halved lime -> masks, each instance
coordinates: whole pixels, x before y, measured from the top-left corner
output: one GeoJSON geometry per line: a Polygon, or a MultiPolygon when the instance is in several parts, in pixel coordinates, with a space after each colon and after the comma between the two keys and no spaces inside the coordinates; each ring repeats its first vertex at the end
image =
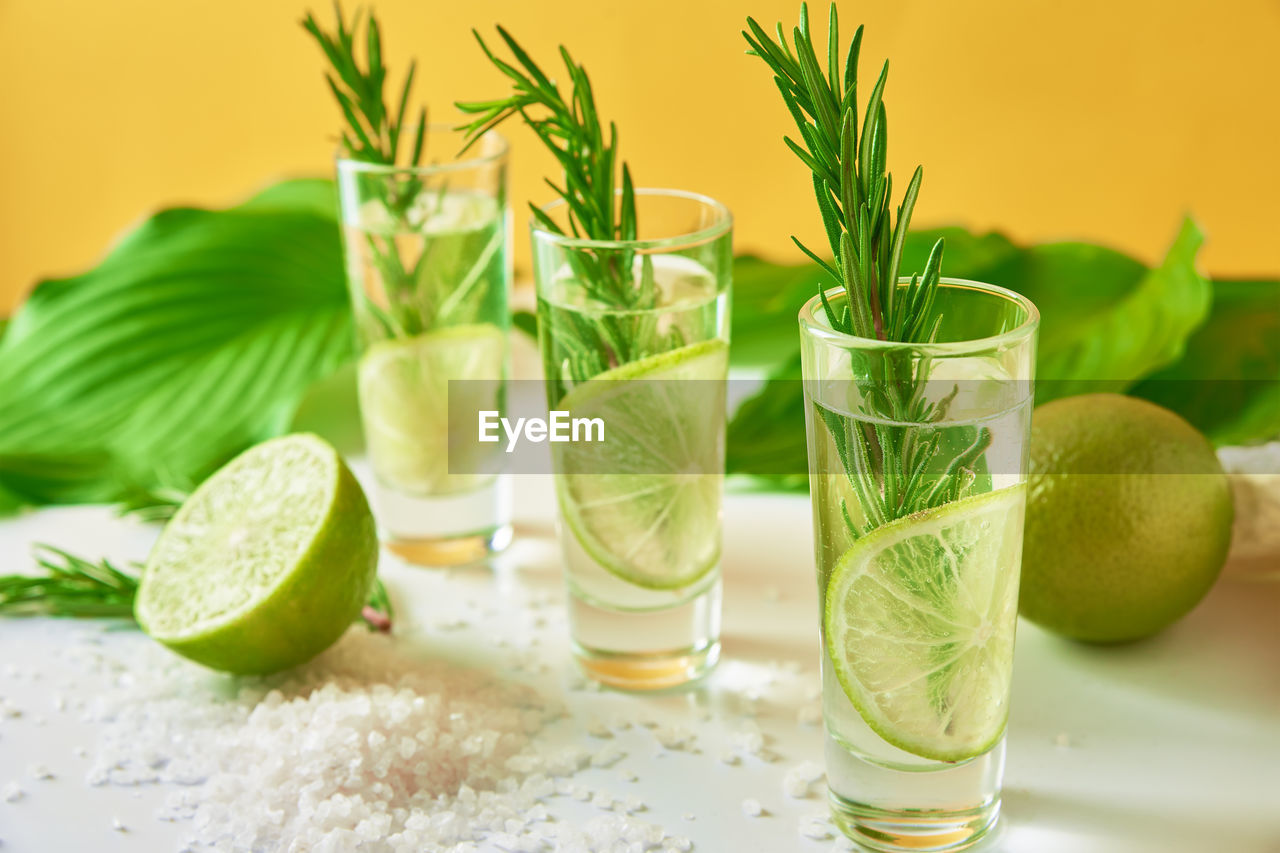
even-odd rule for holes
{"type": "Polygon", "coordinates": [[[377,569],[378,545],[374,520],[360,486],[332,447],[313,435],[297,434],[262,443],[235,458],[202,484],[167,524],[149,556],[135,603],[135,616],[146,633],[176,652],[210,667],[237,673],[266,673],[303,663],[333,643],[359,614],[377,569]]]}
{"type": "Polygon", "coordinates": [[[1018,485],[924,511],[884,525],[857,541],[833,570],[826,592],[825,625],[827,651],[844,692],[868,725],[890,744],[919,756],[942,761],[960,761],[986,752],[998,741],[1006,726],[1015,629],[1025,490],[1018,485]]]}
{"type": "Polygon", "coordinates": [[[360,360],[358,385],[368,453],[375,474],[384,485],[418,497],[472,490],[492,476],[479,473],[449,474],[449,380],[492,380],[493,409],[497,409],[497,381],[503,377],[506,355],[506,339],[502,330],[491,324],[472,324],[446,328],[406,338],[394,338],[374,343],[360,360]]]}
{"type": "Polygon", "coordinates": [[[709,340],[636,361],[604,373],[574,388],[559,405],[574,418],[600,418],[605,424],[605,442],[576,442],[554,445],[559,463],[557,482],[564,520],[585,551],[611,574],[647,589],[677,589],[694,583],[712,569],[719,561],[724,421],[724,380],[727,374],[728,346],[721,340],[709,340]]]}

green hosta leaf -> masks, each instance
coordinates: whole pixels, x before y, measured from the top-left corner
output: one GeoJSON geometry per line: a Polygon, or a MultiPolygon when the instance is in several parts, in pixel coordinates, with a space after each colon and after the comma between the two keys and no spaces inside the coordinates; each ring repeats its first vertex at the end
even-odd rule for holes
{"type": "MultiPolygon", "coordinates": [[[[798,313],[805,303],[816,294],[819,286],[832,287],[836,283],[815,264],[777,265],[753,256],[744,255],[735,258],[731,356],[734,366],[771,369],[793,359],[799,351],[798,313]]],[[[901,269],[906,274],[922,271],[933,245],[940,237],[946,240],[945,274],[951,277],[980,279],[992,269],[1012,262],[1022,251],[1001,234],[976,235],[959,228],[944,228],[913,232],[905,239],[901,269]]]]}
{"type": "MultiPolygon", "coordinates": [[[[1195,256],[1203,238],[1193,223],[1187,221],[1162,264],[1153,270],[1119,252],[1081,242],[1019,247],[1000,234],[975,235],[957,228],[913,232],[905,242],[902,273],[923,270],[930,249],[939,237],[946,240],[944,275],[999,284],[1028,295],[1042,312],[1038,368],[1040,400],[1098,389],[1125,390],[1162,367],[1190,362],[1196,350],[1178,359],[1208,310],[1213,286],[1195,271],[1195,256]]],[[[743,402],[729,424],[727,462],[729,473],[749,474],[768,487],[792,487],[808,465],[802,441],[803,403],[800,384],[781,378],[799,356],[797,313],[826,277],[816,264],[776,265],[749,256],[736,259],[732,354],[734,366],[756,369],[772,377],[757,395],[743,402]]],[[[1237,348],[1223,347],[1208,339],[1196,347],[1218,347],[1214,368],[1220,376],[1238,376],[1244,349],[1255,354],[1257,364],[1247,376],[1266,375],[1279,344],[1265,320],[1255,317],[1255,326],[1237,348]]],[[[1270,390],[1262,383],[1235,386],[1237,391],[1250,394],[1249,424],[1238,424],[1232,414],[1219,417],[1213,437],[1263,434],[1273,406],[1270,390]]],[[[1161,400],[1199,424],[1212,424],[1211,406],[1246,406],[1219,389],[1200,403],[1161,400]]],[[[1222,337],[1241,320],[1223,317],[1222,337]]],[[[1225,310],[1234,303],[1230,298],[1215,308],[1225,310]]],[[[1239,313],[1252,310],[1241,303],[1239,313]]]]}
{"type": "Polygon", "coordinates": [[[1195,256],[1204,239],[1196,224],[1187,220],[1162,264],[1151,270],[1125,255],[1105,248],[1077,243],[1047,244],[1028,248],[1014,261],[992,269],[987,280],[1022,292],[1036,304],[1041,314],[1037,367],[1037,402],[1098,390],[1122,391],[1181,356],[1189,336],[1208,316],[1213,286],[1195,270],[1195,256]]]}
{"type": "Polygon", "coordinates": [[[751,478],[745,481],[730,481],[734,487],[751,487],[780,490],[803,490],[807,488],[807,459],[805,417],[799,357],[784,365],[768,377],[760,391],[740,404],[731,417],[727,432],[726,455],[726,473],[751,478]]]}
{"type": "Polygon", "coordinates": [[[738,256],[733,263],[734,297],[732,303],[732,333],[731,358],[736,366],[768,367],[790,360],[799,350],[798,312],[807,300],[815,295],[819,286],[830,287],[836,283],[815,264],[807,263],[791,266],[777,265],[752,256],[738,256]]]}
{"type": "Polygon", "coordinates": [[[537,319],[535,314],[525,311],[516,311],[512,317],[512,323],[513,327],[529,336],[536,341],[537,337],[537,319]]]}
{"type": "Polygon", "coordinates": [[[239,207],[221,211],[184,208],[160,211],[125,238],[96,269],[79,276],[41,283],[19,311],[0,344],[0,488],[31,502],[106,500],[130,488],[196,482],[242,448],[286,430],[307,387],[349,359],[352,345],[349,310],[330,183],[304,180],[274,187],[239,207]]]}
{"type": "Polygon", "coordinates": [[[1132,393],[1167,407],[1181,414],[1219,445],[1252,443],[1280,437],[1280,281],[1215,281],[1211,318],[1190,337],[1183,358],[1159,371],[1132,389],[1132,393]]]}

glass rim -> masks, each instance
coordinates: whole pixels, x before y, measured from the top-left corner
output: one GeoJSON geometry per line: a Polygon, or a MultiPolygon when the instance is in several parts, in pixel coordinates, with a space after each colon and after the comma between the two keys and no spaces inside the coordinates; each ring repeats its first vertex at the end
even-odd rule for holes
{"type": "MultiPolygon", "coordinates": [[[[343,155],[340,149],[335,156],[335,162],[338,170],[350,173],[392,176],[397,175],[412,175],[427,176],[467,170],[500,162],[508,156],[509,146],[508,140],[494,129],[490,129],[477,138],[476,142],[498,143],[493,151],[482,155],[471,155],[459,160],[456,154],[452,160],[416,166],[387,165],[359,160],[343,155]]],[[[429,144],[431,134],[448,132],[454,135],[460,130],[453,125],[440,123],[427,123],[427,144],[429,144]]]]}
{"type": "MultiPolygon", "coordinates": [[[[1022,294],[998,285],[955,277],[941,277],[938,286],[970,289],[997,297],[1020,307],[1026,314],[1025,319],[1015,327],[999,334],[957,341],[915,343],[883,340],[844,333],[818,320],[817,312],[822,309],[822,298],[815,295],[806,302],[799,312],[799,321],[803,331],[830,343],[841,344],[867,350],[916,350],[942,355],[961,355],[995,348],[1025,340],[1037,329],[1041,316],[1033,302],[1022,294]]],[[[846,291],[842,285],[827,289],[824,293],[828,300],[846,291]]],[[[899,276],[899,286],[911,283],[911,276],[899,276]]]]}
{"type": "MultiPolygon", "coordinates": [[[[698,203],[714,211],[717,217],[712,224],[694,231],[662,238],[627,240],[602,240],[558,234],[545,228],[536,217],[531,217],[530,226],[533,238],[566,248],[653,250],[687,248],[705,243],[725,235],[732,229],[733,217],[728,207],[710,196],[690,191],[674,189],[645,187],[634,189],[634,196],[678,198],[698,203]]],[[[562,197],[537,208],[545,215],[568,204],[562,197]]],[[[620,196],[623,190],[617,189],[614,196],[620,196]]]]}

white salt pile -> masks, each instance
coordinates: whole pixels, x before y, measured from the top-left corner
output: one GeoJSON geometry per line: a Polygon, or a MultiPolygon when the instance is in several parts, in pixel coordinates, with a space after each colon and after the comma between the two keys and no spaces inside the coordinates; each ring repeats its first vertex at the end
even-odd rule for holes
{"type": "Polygon", "coordinates": [[[643,806],[632,798],[609,802],[609,811],[576,827],[551,820],[545,801],[575,788],[567,780],[592,762],[592,753],[577,749],[543,754],[532,739],[551,720],[563,714],[531,690],[472,671],[406,656],[388,637],[353,628],[339,644],[302,670],[269,679],[236,680],[211,674],[139,640],[136,660],[110,660],[90,650],[86,662],[112,677],[116,687],[90,707],[86,717],[102,724],[104,733],[87,780],[94,785],[177,785],[160,819],[191,821],[190,850],[416,853],[423,851],[475,852],[481,842],[506,851],[596,853],[689,850],[690,842],[629,814],[643,806]]]}

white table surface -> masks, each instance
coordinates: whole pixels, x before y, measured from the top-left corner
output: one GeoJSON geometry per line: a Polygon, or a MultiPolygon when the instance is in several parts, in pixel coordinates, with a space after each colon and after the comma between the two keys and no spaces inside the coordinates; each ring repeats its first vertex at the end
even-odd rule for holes
{"type": "MultiPolygon", "coordinates": [[[[1096,851],[1280,853],[1280,586],[1227,575],[1189,617],[1156,639],[1120,648],[1092,648],[1061,641],[1024,622],[1019,628],[1009,737],[1004,826],[988,849],[1033,853],[1096,851]]],[[[781,788],[785,772],[805,760],[821,761],[821,731],[797,719],[816,691],[818,654],[808,499],[799,495],[729,495],[725,510],[723,662],[706,684],[684,693],[636,696],[576,689],[561,620],[551,619],[534,651],[546,672],[511,674],[563,699],[570,714],[542,734],[543,741],[591,741],[588,721],[625,715],[686,726],[696,731],[700,753],[664,751],[646,727],[619,732],[612,743],[628,754],[613,769],[584,771],[577,779],[620,796],[634,792],[648,805],[638,816],[692,839],[697,851],[826,851],[836,845],[799,836],[801,821],[826,809],[821,785],[806,799],[791,799],[781,788]],[[726,765],[719,758],[731,735],[754,719],[767,736],[777,760],[726,765]],[[759,799],[767,815],[747,818],[740,807],[745,798],[759,799]],[[632,771],[637,781],[626,783],[618,771],[632,771]]],[[[93,750],[95,726],[53,707],[54,696],[92,690],[91,684],[71,685],[63,649],[100,632],[102,645],[149,642],[135,633],[55,620],[0,621],[0,697],[25,712],[0,721],[0,786],[17,779],[27,793],[18,803],[0,802],[0,852],[11,853],[178,850],[186,827],[154,818],[167,790],[88,787],[78,746],[93,750]],[[30,765],[45,764],[56,778],[36,782],[27,776],[30,765]]],[[[521,639],[510,614],[525,606],[531,594],[563,600],[551,520],[552,496],[544,477],[523,477],[517,483],[518,540],[493,568],[449,572],[408,568],[385,554],[381,568],[399,608],[401,631],[429,636],[434,651],[466,665],[509,671],[511,654],[496,645],[499,638],[521,639]],[[454,605],[477,599],[497,612],[490,622],[439,632],[454,605]]],[[[0,522],[0,570],[26,569],[32,542],[51,542],[83,555],[143,558],[156,528],[115,518],[103,507],[49,509],[0,522]]],[[[583,821],[598,811],[564,796],[548,803],[558,820],[583,821]]]]}

